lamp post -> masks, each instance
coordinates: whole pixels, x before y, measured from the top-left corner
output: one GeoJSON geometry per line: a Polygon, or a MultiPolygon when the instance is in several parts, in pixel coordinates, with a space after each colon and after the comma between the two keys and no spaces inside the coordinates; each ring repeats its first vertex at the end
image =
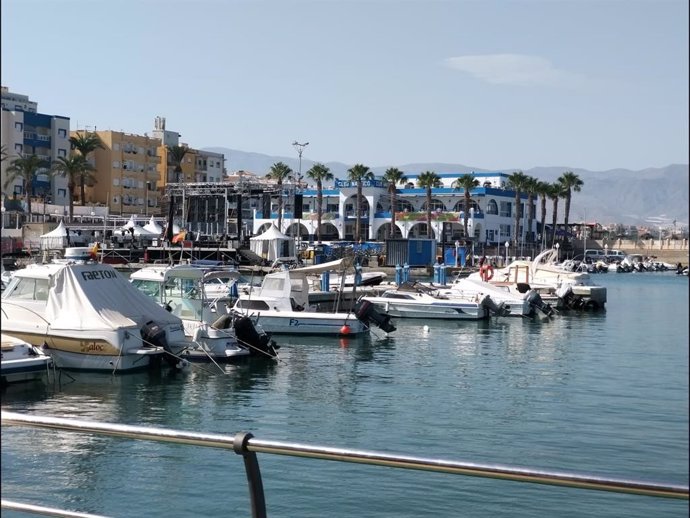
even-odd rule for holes
{"type": "Polygon", "coordinates": [[[507,267],[508,261],[508,255],[510,243],[507,240],[504,244],[505,248],[505,261],[507,267]]]}
{"type": "MultiPolygon", "coordinates": [[[[298,154],[299,163],[298,168],[298,173],[297,182],[293,191],[292,199],[293,205],[293,215],[295,211],[295,206],[296,192],[298,188],[301,188],[302,174],[302,156],[304,148],[309,144],[309,142],[301,143],[294,141],[292,144],[296,150],[298,154]]],[[[297,235],[301,237],[300,227],[301,225],[301,216],[298,220],[297,235]]]]}
{"type": "Polygon", "coordinates": [[[607,257],[608,253],[608,244],[606,244],[604,245],[605,257],[607,257]]]}
{"type": "Polygon", "coordinates": [[[560,244],[557,242],[555,245],[555,246],[557,253],[557,262],[561,261],[560,260],[559,256],[559,252],[560,244]]]}
{"type": "Polygon", "coordinates": [[[6,209],[4,205],[3,203],[3,205],[0,210],[1,210],[2,216],[2,221],[1,228],[4,229],[5,227],[4,220],[5,222],[5,215],[6,209]]]}

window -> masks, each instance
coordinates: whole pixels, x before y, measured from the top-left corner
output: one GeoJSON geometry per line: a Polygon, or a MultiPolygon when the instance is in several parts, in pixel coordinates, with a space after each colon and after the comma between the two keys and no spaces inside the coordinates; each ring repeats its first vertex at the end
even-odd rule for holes
{"type": "Polygon", "coordinates": [[[120,183],[118,178],[114,178],[113,181],[113,185],[115,186],[119,186],[120,183]]]}
{"type": "Polygon", "coordinates": [[[67,189],[61,188],[57,190],[58,197],[59,196],[65,197],[67,193],[66,190],[67,189]]]}
{"type": "Polygon", "coordinates": [[[117,196],[113,196],[113,204],[115,204],[119,203],[119,197],[117,196]]]}
{"type": "Polygon", "coordinates": [[[22,153],[23,147],[23,145],[18,143],[15,143],[14,150],[15,148],[15,152],[20,153],[22,153]]]}
{"type": "Polygon", "coordinates": [[[49,287],[47,279],[43,279],[21,278],[17,283],[12,291],[7,297],[10,298],[25,300],[38,300],[43,301],[47,300],[49,287]]]}
{"type": "Polygon", "coordinates": [[[497,215],[498,213],[498,206],[495,200],[492,199],[488,201],[486,212],[491,215],[497,215]]]}
{"type": "Polygon", "coordinates": [[[67,153],[68,152],[64,149],[58,149],[58,156],[61,157],[66,157],[67,153]]]}
{"type": "Polygon", "coordinates": [[[119,151],[120,149],[120,144],[118,143],[114,143],[113,146],[113,151],[119,151]]]}
{"type": "Polygon", "coordinates": [[[62,138],[66,138],[67,135],[66,130],[66,129],[61,128],[59,129],[58,130],[58,136],[62,138]]]}
{"type": "Polygon", "coordinates": [[[23,131],[23,123],[21,122],[15,122],[15,130],[22,131],[23,131]]]}

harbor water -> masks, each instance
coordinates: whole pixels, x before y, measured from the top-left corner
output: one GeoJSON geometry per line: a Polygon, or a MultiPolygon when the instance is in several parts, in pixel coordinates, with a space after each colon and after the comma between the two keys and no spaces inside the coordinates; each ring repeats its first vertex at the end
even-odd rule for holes
{"type": "MultiPolygon", "coordinates": [[[[496,317],[484,322],[396,321],[397,331],[386,337],[379,331],[366,338],[348,339],[278,337],[281,361],[273,364],[258,361],[225,367],[221,374],[213,364],[194,368],[188,373],[163,372],[114,376],[63,372],[59,384],[10,386],[2,393],[2,409],[6,411],[230,435],[245,430],[262,439],[461,461],[516,466],[672,484],[688,485],[688,279],[671,273],[601,274],[592,278],[609,289],[606,312],[560,315],[548,321],[496,317]]],[[[19,427],[2,427],[2,495],[4,499],[117,517],[195,517],[250,516],[247,483],[241,458],[229,451],[19,427]]],[[[269,517],[456,517],[687,517],[688,501],[565,488],[265,454],[259,454],[269,517]]]]}

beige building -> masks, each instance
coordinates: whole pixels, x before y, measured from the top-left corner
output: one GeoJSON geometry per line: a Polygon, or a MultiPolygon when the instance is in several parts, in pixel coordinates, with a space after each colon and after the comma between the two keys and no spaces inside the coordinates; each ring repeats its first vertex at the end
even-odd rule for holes
{"type": "MultiPolygon", "coordinates": [[[[96,182],[86,190],[86,204],[100,204],[108,206],[110,214],[126,217],[133,214],[142,216],[161,215],[159,184],[159,167],[162,159],[158,154],[161,144],[161,139],[114,131],[95,131],[104,145],[105,149],[98,149],[88,156],[96,170],[95,174],[96,182]]],[[[72,131],[70,135],[76,135],[84,130],[72,131]]]]}

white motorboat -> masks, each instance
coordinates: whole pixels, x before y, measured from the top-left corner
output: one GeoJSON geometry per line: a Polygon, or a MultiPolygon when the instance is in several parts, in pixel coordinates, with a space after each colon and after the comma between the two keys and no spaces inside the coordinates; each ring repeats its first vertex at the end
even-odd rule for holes
{"type": "Polygon", "coordinates": [[[355,311],[334,313],[318,312],[308,302],[309,285],[306,274],[295,270],[283,270],[266,275],[259,290],[241,294],[234,307],[235,311],[252,317],[269,333],[300,335],[330,335],[334,336],[357,335],[368,332],[372,322],[389,333],[395,329],[386,318],[376,314],[374,308],[369,305],[360,305],[355,311]]]}
{"type": "MultiPolygon", "coordinates": [[[[607,287],[595,285],[591,280],[591,276],[585,272],[572,272],[560,267],[556,261],[558,250],[550,249],[538,254],[533,261],[521,260],[515,260],[502,269],[496,269],[490,282],[495,284],[512,285],[513,289],[536,290],[545,302],[551,302],[550,298],[555,296],[557,301],[557,309],[603,309],[607,300],[607,287]]],[[[469,278],[481,278],[479,273],[472,273],[469,278]]]]}
{"type": "Polygon", "coordinates": [[[242,316],[231,312],[233,301],[226,287],[219,291],[213,281],[219,279],[225,287],[239,278],[239,272],[209,267],[202,267],[189,265],[155,266],[143,268],[131,274],[130,283],[183,321],[185,335],[193,341],[186,349],[177,353],[182,358],[192,361],[210,361],[229,362],[254,354],[275,357],[277,346],[266,334],[253,329],[250,322],[242,322],[242,316]]]}
{"type": "Polygon", "coordinates": [[[478,279],[457,276],[447,288],[439,288],[439,294],[451,297],[458,296],[468,299],[489,295],[494,302],[503,304],[509,309],[508,316],[531,317],[537,312],[545,316],[553,315],[553,309],[544,301],[536,290],[531,289],[521,293],[516,290],[511,291],[509,286],[494,284],[478,279]]]}
{"type": "Polygon", "coordinates": [[[478,320],[490,317],[491,307],[499,311],[498,307],[487,294],[482,297],[462,298],[457,295],[450,296],[439,294],[439,290],[416,283],[405,283],[398,287],[387,290],[377,296],[366,296],[361,299],[372,303],[383,313],[392,317],[455,320],[478,320]]]}
{"type": "Polygon", "coordinates": [[[32,345],[21,339],[3,333],[1,336],[1,351],[0,384],[4,385],[18,382],[40,380],[47,376],[48,371],[51,365],[51,358],[42,352],[39,348],[32,345]]]}
{"type": "Polygon", "coordinates": [[[116,372],[124,372],[158,365],[166,352],[184,349],[189,345],[180,319],[168,312],[135,288],[110,265],[95,263],[79,264],[67,263],[50,263],[39,265],[32,265],[17,271],[2,297],[2,330],[42,349],[59,368],[116,372]]]}

